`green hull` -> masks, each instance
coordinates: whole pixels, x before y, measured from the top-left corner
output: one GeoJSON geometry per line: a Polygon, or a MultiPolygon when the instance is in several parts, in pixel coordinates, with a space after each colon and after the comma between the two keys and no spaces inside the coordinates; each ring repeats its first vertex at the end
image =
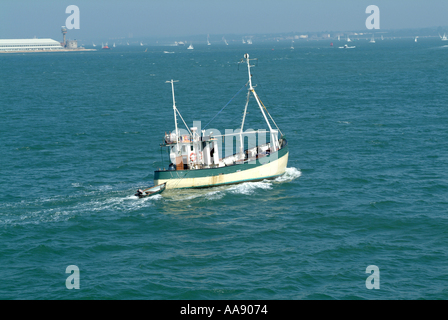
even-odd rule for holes
{"type": "Polygon", "coordinates": [[[278,177],[284,173],[284,171],[278,174],[270,175],[257,174],[254,176],[247,177],[244,173],[257,168],[266,167],[267,164],[273,162],[287,162],[288,154],[288,146],[285,139],[282,148],[278,151],[260,159],[239,164],[216,168],[189,170],[155,171],[154,176],[154,183],[168,182],[167,189],[178,188],[177,183],[179,180],[194,179],[197,181],[206,178],[215,177],[217,178],[212,180],[217,182],[189,186],[187,187],[182,187],[179,184],[179,188],[201,188],[221,185],[232,184],[250,181],[256,181],[278,177]],[[229,181],[227,179],[231,174],[233,178],[229,181]],[[240,178],[236,178],[235,173],[240,178]]]}

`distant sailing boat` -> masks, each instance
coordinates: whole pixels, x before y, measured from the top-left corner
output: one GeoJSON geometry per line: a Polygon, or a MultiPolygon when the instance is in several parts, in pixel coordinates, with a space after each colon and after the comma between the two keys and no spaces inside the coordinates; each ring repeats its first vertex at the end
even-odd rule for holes
{"type": "Polygon", "coordinates": [[[223,37],[222,39],[227,46],[228,44],[225,38],[223,37]]]}
{"type": "Polygon", "coordinates": [[[290,49],[294,50],[294,45],[293,47],[294,40],[292,40],[292,43],[290,49]]]}
{"type": "Polygon", "coordinates": [[[252,43],[252,39],[248,39],[247,41],[248,42],[246,43],[251,45],[252,43]]]}
{"type": "Polygon", "coordinates": [[[209,41],[209,34],[207,37],[207,45],[210,46],[211,44],[209,41]]]}
{"type": "Polygon", "coordinates": [[[447,41],[448,39],[446,36],[446,34],[444,34],[442,38],[442,35],[441,37],[439,33],[439,35],[440,37],[442,41],[447,41]]]}
{"type": "Polygon", "coordinates": [[[381,40],[384,40],[383,35],[381,35],[381,40]]]}
{"type": "Polygon", "coordinates": [[[352,42],[352,41],[347,34],[347,42],[352,42]]]}
{"type": "Polygon", "coordinates": [[[115,43],[113,43],[113,47],[116,47],[115,43]]]}
{"type": "Polygon", "coordinates": [[[245,44],[246,44],[246,40],[245,42],[244,38],[242,38],[242,43],[245,44]]]}
{"type": "Polygon", "coordinates": [[[194,48],[191,43],[190,43],[189,47],[187,49],[191,50],[194,49],[194,48]]]}
{"type": "Polygon", "coordinates": [[[93,43],[92,42],[94,48],[95,47],[97,46],[93,43]]]}
{"type": "Polygon", "coordinates": [[[415,37],[415,42],[417,42],[418,36],[415,37]]]}
{"type": "Polygon", "coordinates": [[[374,36],[373,34],[372,37],[370,41],[370,43],[375,43],[374,36]]]}
{"type": "Polygon", "coordinates": [[[340,41],[340,35],[338,35],[338,41],[340,41]]]}

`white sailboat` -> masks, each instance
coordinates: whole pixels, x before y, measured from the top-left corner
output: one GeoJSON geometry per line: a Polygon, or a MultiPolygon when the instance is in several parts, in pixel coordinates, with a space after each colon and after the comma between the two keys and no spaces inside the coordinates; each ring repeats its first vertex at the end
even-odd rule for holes
{"type": "Polygon", "coordinates": [[[242,38],[242,43],[245,44],[246,44],[246,40],[245,42],[244,38],[242,38]]]}
{"type": "Polygon", "coordinates": [[[292,40],[292,43],[290,49],[294,50],[294,46],[293,43],[294,45],[294,40],[292,40]]]}
{"type": "Polygon", "coordinates": [[[209,35],[207,35],[207,45],[210,46],[211,44],[209,41],[209,35]]]}
{"type": "Polygon", "coordinates": [[[228,44],[228,43],[224,37],[222,39],[227,46],[228,44]]]}
{"type": "Polygon", "coordinates": [[[415,42],[417,42],[418,36],[415,37],[415,42]]]}
{"type": "Polygon", "coordinates": [[[116,47],[115,43],[113,43],[113,47],[116,47]]]}
{"type": "Polygon", "coordinates": [[[194,49],[194,48],[191,43],[190,41],[190,44],[188,48],[186,48],[190,50],[194,49]]]}
{"type": "Polygon", "coordinates": [[[347,42],[352,42],[352,41],[347,34],[347,42]]]}
{"type": "Polygon", "coordinates": [[[93,43],[92,42],[93,47],[95,47],[97,46],[93,43]]]}
{"type": "Polygon", "coordinates": [[[170,164],[167,169],[160,169],[154,172],[154,185],[161,185],[166,183],[166,189],[201,188],[232,184],[250,181],[259,181],[278,177],[284,174],[286,170],[289,154],[287,141],[255,91],[252,81],[251,65],[249,55],[245,53],[243,63],[247,64],[249,80],[237,93],[247,89],[247,97],[241,124],[237,124],[237,129],[232,133],[221,134],[218,130],[204,130],[213,119],[203,128],[199,127],[201,123],[197,122],[189,129],[176,106],[174,91],[174,80],[166,82],[171,84],[172,93],[175,131],[169,133],[165,133],[164,142],[159,146],[168,148],[170,164]],[[255,99],[257,105],[269,129],[268,131],[257,131],[249,130],[243,131],[249,103],[251,96],[255,99]],[[221,142],[226,137],[233,145],[234,137],[237,137],[237,143],[234,149],[236,153],[229,155],[221,154],[222,147],[221,142]],[[187,130],[179,129],[177,125],[177,115],[181,118],[187,130]],[[266,133],[269,133],[270,141],[266,142],[266,133]],[[247,140],[247,149],[245,144],[247,140]]]}
{"type": "Polygon", "coordinates": [[[439,35],[442,41],[448,41],[448,39],[446,35],[445,33],[442,38],[442,36],[440,36],[440,33],[439,35]]]}
{"type": "Polygon", "coordinates": [[[375,43],[374,35],[372,35],[372,39],[371,37],[370,43],[375,43]]]}
{"type": "Polygon", "coordinates": [[[252,39],[249,38],[247,41],[247,44],[251,45],[252,43],[252,39]]]}

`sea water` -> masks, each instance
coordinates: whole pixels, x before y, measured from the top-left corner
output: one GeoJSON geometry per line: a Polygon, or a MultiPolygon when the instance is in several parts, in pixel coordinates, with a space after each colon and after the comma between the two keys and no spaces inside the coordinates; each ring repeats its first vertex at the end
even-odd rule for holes
{"type": "MultiPolygon", "coordinates": [[[[438,39],[420,39],[417,44],[411,39],[383,40],[371,45],[366,39],[353,42],[355,49],[340,49],[326,41],[295,42],[293,51],[289,42],[217,45],[195,44],[195,48],[158,46],[140,47],[124,46],[95,52],[0,54],[0,160],[0,299],[448,299],[448,184],[447,47],[438,39]],[[152,198],[139,199],[133,195],[137,189],[153,185],[153,171],[167,166],[168,155],[159,149],[165,133],[174,129],[171,88],[167,80],[180,80],[175,85],[177,106],[189,127],[196,120],[208,123],[247,81],[247,66],[238,64],[246,52],[258,60],[252,70],[255,89],[289,142],[289,162],[285,175],[273,180],[196,190],[167,191],[152,198]],[[67,290],[67,266],[79,267],[79,290],[67,290]],[[380,288],[368,290],[366,267],[378,266],[380,288]]],[[[239,128],[247,92],[242,92],[209,125],[220,130],[239,128]]],[[[261,129],[267,126],[252,98],[245,128],[261,129]]]]}

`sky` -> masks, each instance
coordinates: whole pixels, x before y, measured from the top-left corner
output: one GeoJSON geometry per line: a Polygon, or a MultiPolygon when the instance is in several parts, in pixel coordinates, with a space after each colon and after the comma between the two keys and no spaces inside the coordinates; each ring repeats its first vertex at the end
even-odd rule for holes
{"type": "Polygon", "coordinates": [[[21,38],[46,38],[61,39],[60,29],[70,15],[65,10],[70,5],[75,5],[79,8],[80,28],[69,30],[67,37],[71,39],[104,39],[171,37],[195,35],[246,35],[297,32],[310,32],[367,30],[365,23],[369,15],[365,12],[368,5],[376,5],[380,10],[380,29],[400,29],[448,26],[448,0],[278,0],[117,0],[0,0],[0,39],[21,38]]]}

